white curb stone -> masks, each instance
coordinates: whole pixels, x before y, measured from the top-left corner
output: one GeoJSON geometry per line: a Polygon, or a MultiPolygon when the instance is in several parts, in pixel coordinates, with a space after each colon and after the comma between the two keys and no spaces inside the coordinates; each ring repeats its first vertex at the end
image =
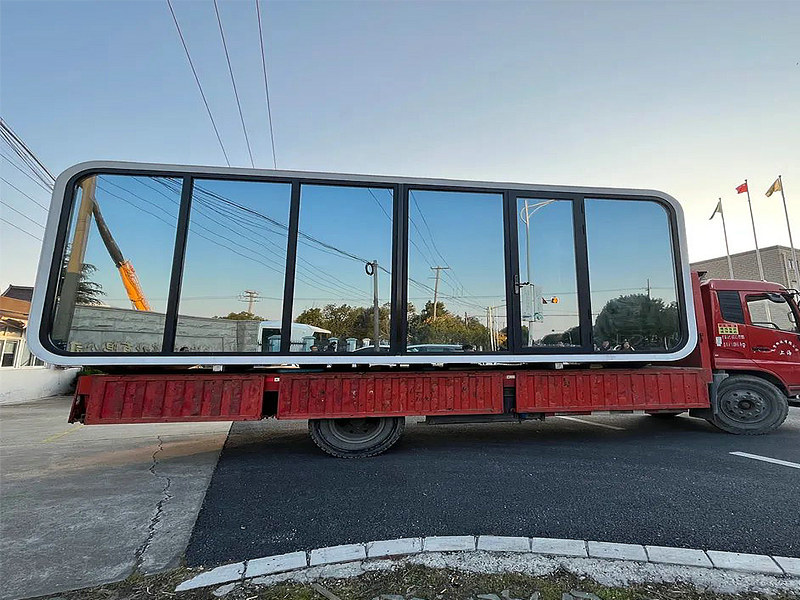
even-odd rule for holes
{"type": "Polygon", "coordinates": [[[713,564],[706,554],[701,550],[647,545],[645,548],[650,562],[657,563],[713,568],[713,564]]]}
{"type": "Polygon", "coordinates": [[[586,542],[582,540],[547,538],[541,538],[533,537],[531,540],[531,552],[539,554],[556,555],[574,557],[587,557],[586,542]]]}
{"type": "Polygon", "coordinates": [[[423,539],[423,548],[425,552],[446,552],[469,551],[475,550],[476,546],[476,540],[475,536],[434,536],[432,537],[427,537],[423,539]]]}
{"type": "Polygon", "coordinates": [[[530,539],[525,537],[491,536],[479,536],[477,542],[477,550],[508,552],[530,552],[530,539]]]}
{"type": "Polygon", "coordinates": [[[221,566],[204,573],[202,573],[191,579],[180,584],[176,587],[176,591],[181,591],[214,585],[222,584],[237,580],[242,578],[245,570],[244,562],[240,562],[221,566]]]}
{"type": "Polygon", "coordinates": [[[796,577],[800,577],[800,558],[796,558],[777,556],[772,557],[785,572],[788,575],[796,577]]]}
{"type": "Polygon", "coordinates": [[[709,550],[707,553],[715,567],[723,569],[782,575],[783,571],[773,559],[765,555],[760,555],[719,551],[709,550]]]}
{"type": "Polygon", "coordinates": [[[384,558],[388,557],[415,554],[422,552],[423,542],[422,538],[402,538],[400,539],[388,540],[371,542],[366,544],[367,557],[371,559],[374,558],[384,558]]]}
{"type": "Polygon", "coordinates": [[[307,560],[307,556],[305,552],[295,552],[285,554],[255,559],[248,561],[245,574],[245,578],[249,578],[277,573],[306,567],[308,565],[307,560]]]}
{"type": "Polygon", "coordinates": [[[366,550],[364,544],[349,544],[316,549],[311,551],[309,557],[309,562],[310,566],[316,566],[334,563],[346,562],[366,559],[366,550]]]}
{"type": "Polygon", "coordinates": [[[639,545],[604,542],[588,541],[588,548],[589,557],[647,562],[647,555],[643,546],[639,545]]]}

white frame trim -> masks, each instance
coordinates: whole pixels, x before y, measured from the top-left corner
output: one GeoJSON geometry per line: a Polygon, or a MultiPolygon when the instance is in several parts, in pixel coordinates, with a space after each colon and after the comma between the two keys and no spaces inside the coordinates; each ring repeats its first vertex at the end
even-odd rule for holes
{"type": "Polygon", "coordinates": [[[338,364],[366,365],[457,364],[495,363],[506,364],[652,362],[669,362],[681,360],[693,352],[697,344],[698,336],[683,210],[677,200],[664,192],[642,189],[531,185],[499,182],[380,176],[333,173],[162,164],[113,161],[90,161],[77,164],[63,171],[56,180],[47,220],[34,290],[28,330],[34,332],[27,343],[31,351],[47,363],[68,366],[97,365],[118,365],[187,366],[201,364],[236,365],[271,365],[294,364],[315,365],[338,364]],[[67,183],[73,176],[86,171],[102,171],[108,169],[127,169],[162,174],[168,170],[196,176],[235,175],[250,177],[316,178],[337,181],[358,181],[380,184],[406,184],[414,186],[463,186],[472,188],[503,189],[525,192],[617,195],[621,197],[646,195],[661,199],[673,208],[676,216],[683,287],[683,297],[678,299],[685,307],[688,335],[687,343],[676,352],[652,354],[535,354],[525,355],[503,354],[469,354],[469,362],[466,355],[353,355],[218,355],[214,356],[189,354],[141,356],[115,356],[63,355],[52,353],[41,345],[39,338],[49,274],[51,270],[60,215],[65,202],[72,201],[65,196],[67,183]]]}

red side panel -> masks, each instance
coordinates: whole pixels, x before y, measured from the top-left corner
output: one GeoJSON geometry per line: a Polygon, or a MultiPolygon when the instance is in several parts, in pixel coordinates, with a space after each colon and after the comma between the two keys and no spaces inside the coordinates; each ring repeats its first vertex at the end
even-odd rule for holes
{"type": "Polygon", "coordinates": [[[302,375],[281,374],[277,417],[284,419],[327,418],[334,417],[471,414],[493,414],[502,412],[504,372],[473,372],[407,373],[355,373],[302,375]]]}
{"type": "Polygon", "coordinates": [[[261,419],[264,387],[264,377],[260,375],[227,375],[223,377],[212,375],[154,375],[94,376],[82,377],[78,384],[73,414],[79,402],[85,403],[85,424],[250,420],[261,419]]]}
{"type": "Polygon", "coordinates": [[[709,407],[708,390],[709,371],[702,369],[590,369],[555,371],[518,371],[516,378],[516,412],[567,412],[621,410],[647,410],[673,408],[709,407]]]}

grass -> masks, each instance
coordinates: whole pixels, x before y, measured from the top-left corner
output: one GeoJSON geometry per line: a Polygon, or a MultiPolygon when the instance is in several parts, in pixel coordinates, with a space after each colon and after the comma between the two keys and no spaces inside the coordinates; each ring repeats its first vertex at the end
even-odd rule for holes
{"type": "MultiPolygon", "coordinates": [[[[406,565],[394,570],[370,572],[354,578],[338,580],[322,580],[317,583],[339,600],[370,600],[383,594],[396,594],[409,599],[416,598],[427,600],[475,600],[477,595],[491,593],[499,595],[507,589],[511,598],[529,600],[534,592],[539,592],[541,600],[562,600],[562,594],[575,590],[594,593],[603,600],[791,600],[800,596],[785,594],[774,596],[750,593],[730,595],[698,590],[691,585],[666,583],[638,584],[623,588],[604,586],[564,571],[546,577],[537,577],[520,574],[476,574],[447,569],[437,569],[415,565],[406,565]]],[[[218,586],[177,593],[173,590],[181,582],[196,574],[197,570],[182,568],[171,572],[148,576],[137,575],[117,583],[46,596],[51,600],[144,600],[175,598],[181,600],[216,600],[213,592],[218,586]]],[[[224,596],[224,600],[325,600],[325,595],[308,584],[284,583],[271,586],[259,586],[248,583],[240,583],[224,596]]]]}

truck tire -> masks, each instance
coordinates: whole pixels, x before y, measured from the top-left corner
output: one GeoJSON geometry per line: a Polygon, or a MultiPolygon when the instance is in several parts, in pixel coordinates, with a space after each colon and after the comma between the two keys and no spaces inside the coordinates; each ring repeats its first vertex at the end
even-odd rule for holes
{"type": "Polygon", "coordinates": [[[335,457],[342,458],[365,458],[379,455],[387,450],[395,444],[403,432],[405,425],[405,417],[380,417],[376,418],[338,419],[323,419],[309,420],[309,432],[316,445],[325,452],[335,457]]]}
{"type": "Polygon", "coordinates": [[[745,375],[732,375],[723,380],[718,387],[715,408],[709,422],[725,432],[742,435],[761,435],[774,430],[784,422],[788,414],[788,400],[781,390],[771,383],[761,378],[745,375]]]}

